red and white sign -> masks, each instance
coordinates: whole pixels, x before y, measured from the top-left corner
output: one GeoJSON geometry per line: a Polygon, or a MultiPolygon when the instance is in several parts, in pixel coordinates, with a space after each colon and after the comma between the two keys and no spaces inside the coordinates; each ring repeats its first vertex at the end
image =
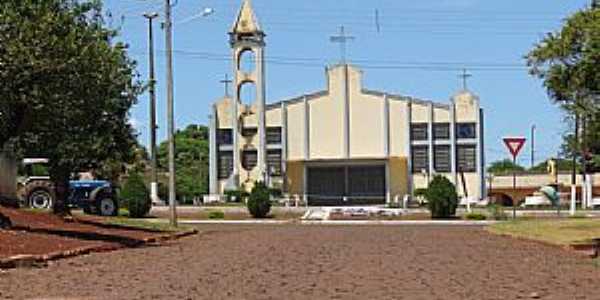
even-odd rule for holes
{"type": "Polygon", "coordinates": [[[514,159],[515,158],[516,158],[522,149],[525,144],[526,140],[526,138],[522,137],[504,137],[503,140],[506,146],[510,152],[514,159]]]}

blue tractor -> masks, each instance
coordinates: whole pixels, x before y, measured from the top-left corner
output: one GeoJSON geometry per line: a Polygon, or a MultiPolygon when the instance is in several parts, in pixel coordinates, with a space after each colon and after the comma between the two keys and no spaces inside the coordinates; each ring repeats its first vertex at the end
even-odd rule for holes
{"type": "MultiPolygon", "coordinates": [[[[71,207],[81,208],[86,214],[95,214],[105,216],[116,216],[118,213],[118,204],[116,191],[112,186],[110,182],[101,180],[74,180],[70,182],[69,195],[66,203],[71,207]]],[[[47,174],[45,165],[49,161],[46,159],[24,159],[22,167],[21,175],[19,178],[19,195],[21,200],[24,205],[36,209],[47,209],[51,208],[56,198],[55,190],[50,178],[47,174]]]]}

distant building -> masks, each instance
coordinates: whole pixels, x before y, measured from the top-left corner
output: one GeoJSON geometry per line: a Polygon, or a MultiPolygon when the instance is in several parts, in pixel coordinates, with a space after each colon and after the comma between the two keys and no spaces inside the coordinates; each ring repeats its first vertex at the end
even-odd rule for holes
{"type": "Polygon", "coordinates": [[[263,181],[283,189],[284,193],[304,197],[312,205],[381,204],[389,202],[397,196],[412,195],[415,189],[426,187],[433,174],[443,174],[456,184],[460,194],[465,195],[464,186],[469,197],[480,199],[485,194],[483,138],[483,114],[478,97],[468,91],[461,91],[452,97],[450,103],[436,103],[415,98],[366,89],[362,84],[363,73],[355,66],[344,64],[335,65],[325,69],[326,89],[267,105],[265,97],[265,36],[248,0],[244,2],[230,33],[234,68],[234,96],[221,98],[214,104],[210,127],[210,193],[216,196],[229,189],[251,188],[254,182],[263,181]],[[242,89],[252,85],[256,86],[256,101],[247,104],[240,97],[242,89]],[[254,60],[254,70],[245,70],[246,59],[254,60]]]}

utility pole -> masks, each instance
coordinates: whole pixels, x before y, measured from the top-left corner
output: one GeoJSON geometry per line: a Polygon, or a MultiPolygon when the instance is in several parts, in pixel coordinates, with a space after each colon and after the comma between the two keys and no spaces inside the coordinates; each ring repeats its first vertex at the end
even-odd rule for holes
{"type": "Polygon", "coordinates": [[[531,128],[531,167],[532,169],[535,165],[535,136],[536,126],[534,123],[531,128]]]}
{"type": "Polygon", "coordinates": [[[174,118],[174,103],[173,72],[172,49],[172,39],[171,0],[165,0],[165,20],[164,27],[165,31],[166,61],[167,101],[168,136],[168,159],[169,181],[169,195],[170,217],[170,224],[173,226],[177,226],[176,202],[176,192],[175,163],[175,144],[174,133],[175,129],[174,118]]]}
{"type": "Polygon", "coordinates": [[[148,47],[149,53],[149,78],[150,114],[150,144],[151,170],[151,197],[153,204],[159,201],[158,193],[157,166],[156,143],[156,131],[157,127],[156,122],[156,94],[155,90],[156,82],[155,78],[154,55],[153,23],[153,19],[158,18],[158,13],[154,12],[150,13],[145,13],[144,17],[148,19],[148,39],[149,43],[148,47]]]}

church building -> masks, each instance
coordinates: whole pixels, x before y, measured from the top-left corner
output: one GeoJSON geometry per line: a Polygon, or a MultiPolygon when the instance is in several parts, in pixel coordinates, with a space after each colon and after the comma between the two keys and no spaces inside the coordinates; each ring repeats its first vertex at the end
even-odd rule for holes
{"type": "Polygon", "coordinates": [[[483,114],[479,98],[468,90],[457,92],[447,103],[424,100],[413,97],[371,90],[363,85],[362,78],[366,75],[358,67],[344,63],[326,67],[323,90],[302,94],[295,98],[272,102],[266,102],[265,61],[265,35],[248,0],[244,0],[238,15],[229,33],[232,52],[234,93],[213,103],[210,121],[210,194],[221,195],[227,190],[244,189],[249,190],[255,182],[262,181],[292,197],[300,197],[312,205],[384,204],[414,193],[416,189],[425,188],[436,173],[445,176],[456,185],[459,195],[479,200],[485,197],[483,130],[483,114]],[[255,103],[246,104],[241,98],[242,90],[252,84],[256,91],[255,103]],[[244,59],[253,59],[255,68],[251,70],[245,69],[244,59]]]}

